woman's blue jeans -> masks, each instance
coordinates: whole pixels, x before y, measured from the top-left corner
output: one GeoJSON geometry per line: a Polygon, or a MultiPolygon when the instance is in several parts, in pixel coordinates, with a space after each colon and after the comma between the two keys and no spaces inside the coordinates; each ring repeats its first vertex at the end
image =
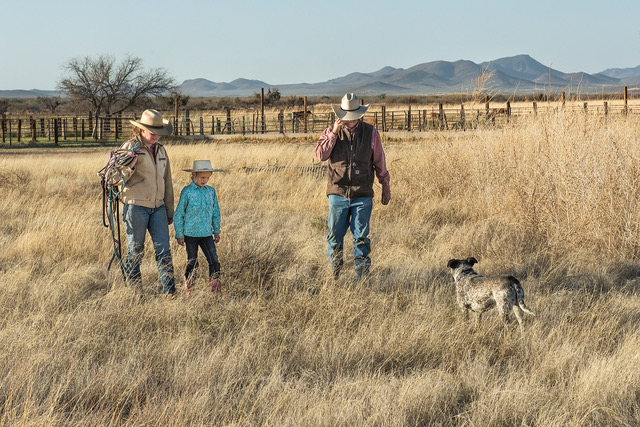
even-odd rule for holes
{"type": "Polygon", "coordinates": [[[135,205],[125,204],[123,210],[123,221],[126,227],[128,250],[125,262],[125,269],[127,276],[127,282],[129,286],[139,283],[141,279],[140,267],[144,254],[145,237],[148,229],[153,243],[158,270],[164,293],[175,293],[174,273],[170,248],[170,241],[166,209],[164,205],[157,208],[148,208],[135,205]]]}
{"type": "Polygon", "coordinates": [[[372,209],[372,198],[367,197],[351,199],[336,195],[328,195],[329,210],[328,223],[329,230],[327,238],[328,246],[328,256],[334,274],[338,273],[343,265],[343,243],[347,230],[350,229],[354,240],[353,248],[354,254],[354,265],[357,279],[369,273],[371,261],[369,257],[370,252],[369,225],[372,209]]]}

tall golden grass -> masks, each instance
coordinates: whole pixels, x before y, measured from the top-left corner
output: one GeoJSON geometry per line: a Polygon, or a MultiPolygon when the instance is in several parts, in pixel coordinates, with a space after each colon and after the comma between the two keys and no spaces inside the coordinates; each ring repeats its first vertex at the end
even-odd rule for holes
{"type": "MultiPolygon", "coordinates": [[[[101,224],[100,190],[96,173],[107,161],[108,150],[3,151],[0,164],[0,425],[488,425],[638,425],[640,421],[640,279],[640,155],[638,118],[587,119],[584,115],[560,113],[519,122],[503,129],[411,135],[384,140],[392,182],[392,202],[381,206],[378,185],[372,221],[373,277],[366,283],[354,282],[350,269],[335,283],[327,277],[325,179],[290,168],[279,172],[245,173],[243,166],[312,164],[314,139],[245,143],[238,139],[188,145],[166,144],[172,163],[176,195],[189,180],[186,169],[194,159],[208,159],[226,171],[209,181],[218,191],[223,223],[219,253],[224,272],[222,296],[214,299],[205,287],[206,263],[203,258],[195,296],[167,302],[162,299],[150,245],[143,263],[143,290],[128,290],[116,270],[105,271],[112,250],[108,232],[101,224]],[[514,326],[504,338],[499,319],[491,312],[477,331],[465,322],[455,306],[454,286],[446,267],[448,258],[476,256],[480,274],[508,273],[520,277],[535,317],[527,317],[523,337],[514,326]]],[[[185,250],[173,243],[176,277],[182,276],[186,262],[185,250]]]]}

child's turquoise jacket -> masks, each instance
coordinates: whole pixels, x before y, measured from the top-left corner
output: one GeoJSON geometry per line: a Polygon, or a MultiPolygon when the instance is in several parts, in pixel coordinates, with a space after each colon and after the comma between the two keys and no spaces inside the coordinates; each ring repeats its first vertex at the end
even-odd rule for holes
{"type": "Polygon", "coordinates": [[[210,186],[198,187],[194,182],[183,188],[181,192],[179,201],[174,214],[175,239],[184,238],[184,236],[197,237],[205,237],[220,233],[220,212],[216,192],[214,188],[210,186]]]}

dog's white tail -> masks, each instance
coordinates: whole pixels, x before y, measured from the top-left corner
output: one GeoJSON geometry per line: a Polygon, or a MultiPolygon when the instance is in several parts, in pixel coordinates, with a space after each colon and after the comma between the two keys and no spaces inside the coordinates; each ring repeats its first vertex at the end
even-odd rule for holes
{"type": "Polygon", "coordinates": [[[516,292],[516,297],[518,305],[522,311],[531,315],[535,316],[535,313],[527,307],[524,301],[524,291],[519,281],[513,276],[509,276],[511,283],[516,292]]]}

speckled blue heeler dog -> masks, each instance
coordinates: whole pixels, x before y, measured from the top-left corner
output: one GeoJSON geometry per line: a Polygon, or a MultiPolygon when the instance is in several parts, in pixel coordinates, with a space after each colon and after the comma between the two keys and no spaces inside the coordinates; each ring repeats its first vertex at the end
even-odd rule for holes
{"type": "Polygon", "coordinates": [[[464,260],[450,259],[447,265],[452,271],[456,286],[456,296],[459,307],[464,310],[467,318],[469,310],[473,311],[476,315],[476,327],[479,327],[482,314],[495,306],[506,323],[510,323],[509,313],[513,311],[519,324],[521,332],[524,333],[522,312],[536,316],[524,303],[524,291],[519,281],[514,276],[500,276],[488,277],[482,276],[473,270],[472,266],[478,262],[475,258],[471,257],[464,260]]]}

